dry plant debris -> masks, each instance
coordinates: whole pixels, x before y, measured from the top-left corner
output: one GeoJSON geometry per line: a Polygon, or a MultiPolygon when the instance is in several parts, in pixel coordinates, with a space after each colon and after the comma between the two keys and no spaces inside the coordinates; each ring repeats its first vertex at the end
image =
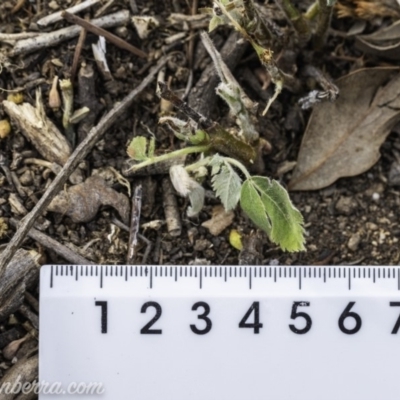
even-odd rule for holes
{"type": "Polygon", "coordinates": [[[365,35],[359,35],[356,37],[357,41],[356,45],[361,50],[368,54],[369,54],[395,60],[400,60],[400,20],[371,34],[365,35]]]}
{"type": "Polygon", "coordinates": [[[355,71],[337,81],[341,94],[340,98],[334,103],[323,103],[315,107],[303,138],[296,167],[288,187],[292,190],[314,190],[323,188],[331,184],[341,177],[357,175],[371,168],[378,160],[380,156],[379,149],[389,133],[400,119],[400,76],[398,68],[372,68],[355,71]]]}
{"type": "Polygon", "coordinates": [[[60,192],[52,201],[47,210],[67,215],[75,222],[79,223],[91,221],[97,213],[100,206],[105,205],[111,206],[117,210],[124,223],[127,224],[129,220],[130,207],[128,198],[124,194],[120,193],[109,187],[101,177],[97,176],[92,176],[83,183],[72,186],[65,191],[60,192]]]}

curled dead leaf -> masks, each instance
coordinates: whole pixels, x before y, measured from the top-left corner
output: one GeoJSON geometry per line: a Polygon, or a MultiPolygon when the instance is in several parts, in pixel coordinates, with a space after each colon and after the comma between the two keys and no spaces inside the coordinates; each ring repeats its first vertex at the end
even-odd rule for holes
{"type": "Polygon", "coordinates": [[[116,209],[125,224],[129,224],[129,218],[130,208],[129,199],[123,194],[117,192],[108,186],[100,176],[92,176],[83,183],[71,187],[67,190],[60,193],[53,199],[47,210],[67,215],[76,223],[87,222],[93,219],[98,211],[99,207],[103,205],[110,206],[116,209]]]}
{"type": "Polygon", "coordinates": [[[338,80],[337,84],[340,90],[341,95],[335,103],[321,103],[314,108],[303,138],[296,167],[289,185],[289,190],[316,190],[328,186],[341,177],[352,176],[363,173],[376,163],[380,157],[379,148],[395,125],[400,119],[400,79],[399,68],[371,68],[356,71],[338,80]]]}
{"type": "Polygon", "coordinates": [[[212,216],[210,220],[205,221],[202,225],[208,229],[212,235],[217,236],[226,228],[232,224],[234,217],[234,212],[231,210],[227,212],[221,204],[217,206],[213,207],[212,216]]]}
{"type": "Polygon", "coordinates": [[[400,20],[387,27],[381,29],[369,35],[358,35],[356,38],[356,46],[358,48],[366,53],[395,60],[400,60],[400,20]]]}

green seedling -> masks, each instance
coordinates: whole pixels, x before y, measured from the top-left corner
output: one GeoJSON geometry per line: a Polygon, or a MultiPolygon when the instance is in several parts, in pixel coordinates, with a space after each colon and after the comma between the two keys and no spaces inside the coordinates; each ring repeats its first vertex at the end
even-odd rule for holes
{"type": "Polygon", "coordinates": [[[135,137],[128,147],[128,155],[137,162],[130,170],[138,170],[146,166],[192,153],[199,153],[201,158],[187,166],[179,165],[171,167],[170,172],[171,181],[179,194],[189,198],[191,205],[188,210],[188,217],[194,217],[203,208],[205,192],[203,188],[194,177],[203,177],[208,173],[211,178],[211,184],[215,193],[227,211],[235,209],[238,204],[253,222],[268,235],[271,241],[279,245],[283,250],[292,252],[304,250],[304,238],[303,219],[300,213],[292,204],[287,192],[277,181],[261,176],[251,176],[249,169],[256,160],[260,139],[254,123],[254,104],[245,94],[223,61],[209,38],[203,34],[202,39],[213,60],[221,80],[216,92],[226,101],[235,117],[238,127],[236,133],[232,134],[219,124],[198,113],[182,100],[163,83],[159,81],[159,93],[162,98],[168,100],[180,111],[190,118],[186,121],[173,117],[162,117],[159,122],[165,124],[174,132],[176,137],[187,144],[184,148],[158,156],[154,155],[154,139],[148,140],[144,137],[135,137]]]}

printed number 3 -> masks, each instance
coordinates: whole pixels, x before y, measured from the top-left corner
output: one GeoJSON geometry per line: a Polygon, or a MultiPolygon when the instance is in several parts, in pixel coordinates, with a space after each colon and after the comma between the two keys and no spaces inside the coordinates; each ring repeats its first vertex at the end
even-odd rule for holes
{"type": "Polygon", "coordinates": [[[205,310],[202,314],[198,315],[198,319],[205,321],[206,325],[204,329],[200,329],[198,328],[193,324],[190,325],[190,328],[195,334],[202,335],[206,334],[211,330],[212,326],[212,322],[208,317],[208,316],[210,312],[210,307],[207,303],[203,302],[198,302],[193,305],[192,310],[192,311],[196,311],[199,307],[201,307],[205,310]]]}

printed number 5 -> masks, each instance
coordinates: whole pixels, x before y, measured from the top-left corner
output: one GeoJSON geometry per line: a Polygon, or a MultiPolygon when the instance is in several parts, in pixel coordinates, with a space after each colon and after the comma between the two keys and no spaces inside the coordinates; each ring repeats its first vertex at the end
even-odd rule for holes
{"type": "Polygon", "coordinates": [[[305,327],[301,329],[297,328],[293,324],[289,325],[290,330],[295,333],[298,334],[304,334],[308,332],[311,328],[312,324],[312,321],[309,315],[303,312],[297,312],[297,307],[302,306],[310,306],[310,302],[302,301],[300,302],[293,302],[292,310],[291,315],[291,319],[295,319],[299,317],[300,317],[304,318],[306,322],[306,326],[305,327]]]}

